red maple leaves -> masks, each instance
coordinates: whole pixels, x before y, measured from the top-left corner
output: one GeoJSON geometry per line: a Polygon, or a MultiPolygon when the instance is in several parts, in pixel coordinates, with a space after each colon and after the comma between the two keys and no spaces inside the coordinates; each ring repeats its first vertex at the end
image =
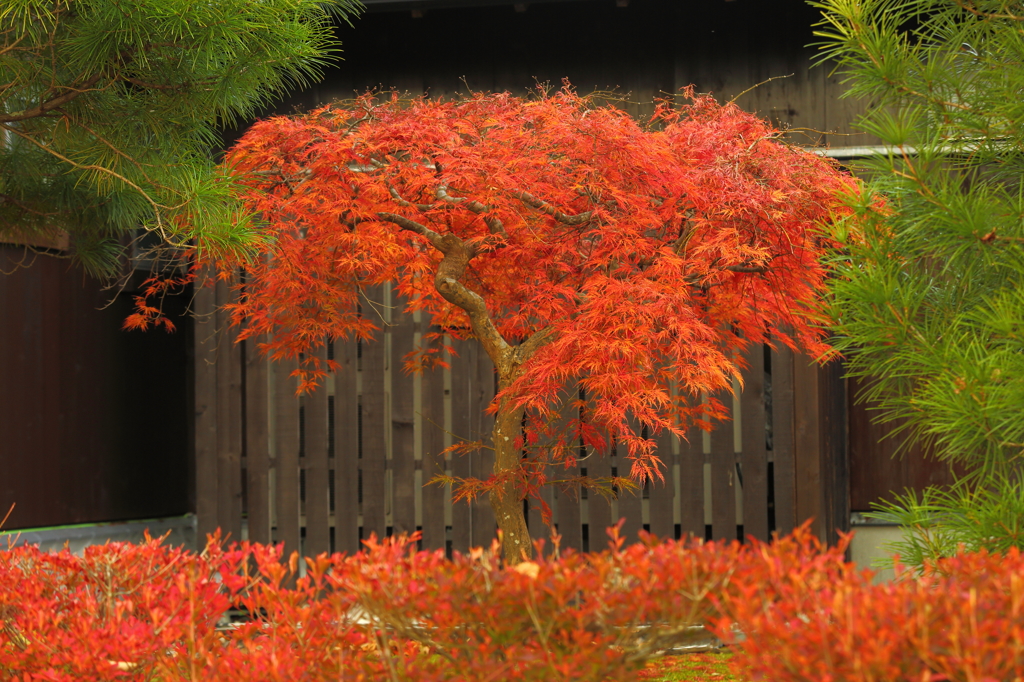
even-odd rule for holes
{"type": "Polygon", "coordinates": [[[585,389],[588,419],[629,440],[641,475],[648,475],[649,444],[630,439],[629,415],[655,431],[678,428],[685,418],[706,413],[699,396],[728,385],[736,373],[736,349],[769,337],[822,353],[815,297],[822,281],[820,224],[843,209],[836,194],[851,181],[826,160],[779,142],[777,132],[753,116],[703,97],[678,110],[663,105],[645,127],[615,108],[600,106],[567,90],[534,99],[479,94],[457,102],[377,100],[368,95],[349,105],[332,105],[302,116],[275,118],[256,124],[231,151],[229,162],[250,178],[249,207],[260,214],[275,242],[271,258],[247,266],[247,287],[234,315],[247,324],[242,336],[271,333],[270,353],[293,356],[311,349],[327,337],[370,334],[373,319],[357,312],[362,287],[392,280],[414,309],[428,311],[434,323],[455,337],[484,336],[466,306],[440,293],[444,278],[454,272],[466,301],[481,300],[494,333],[509,345],[537,340],[504,392],[539,420],[553,415],[571,383],[585,389]],[[445,239],[465,252],[457,258],[442,250],[445,239]]]}
{"type": "MultiPolygon", "coordinates": [[[[261,218],[270,249],[259,262],[221,261],[221,273],[244,266],[247,280],[233,318],[245,326],[240,338],[270,333],[265,349],[274,357],[317,357],[310,351],[326,338],[371,336],[374,316],[359,313],[365,287],[393,281],[410,310],[421,310],[448,336],[478,339],[496,365],[500,392],[495,400],[498,487],[514,486],[517,497],[533,489],[521,455],[525,446],[535,462],[573,462],[579,443],[606,452],[613,439],[628,446],[635,478],[660,476],[651,435],[721,415],[722,407],[705,395],[729,386],[738,373],[738,352],[748,343],[780,342],[818,354],[825,351],[816,299],[823,280],[821,224],[846,211],[838,195],[853,181],[828,160],[779,141],[779,133],[753,115],[703,96],[678,109],[663,103],[646,125],[568,89],[531,98],[478,94],[448,102],[363,96],[356,101],[258,123],[233,147],[227,160],[252,188],[243,201],[261,218]]],[[[300,370],[304,389],[314,385],[329,368],[309,363],[300,370]]]]}

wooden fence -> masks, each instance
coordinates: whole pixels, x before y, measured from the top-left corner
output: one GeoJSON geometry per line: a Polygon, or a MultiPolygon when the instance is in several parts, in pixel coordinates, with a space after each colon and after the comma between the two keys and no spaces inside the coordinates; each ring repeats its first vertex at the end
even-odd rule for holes
{"type": "MultiPolygon", "coordinates": [[[[493,458],[485,452],[445,459],[439,455],[455,438],[487,439],[491,421],[483,412],[494,393],[493,366],[475,342],[459,342],[450,369],[412,376],[402,371],[402,359],[427,330],[425,321],[396,307],[388,286],[367,293],[369,314],[379,315],[382,330],[373,344],[340,340],[324,351],[343,367],[316,392],[296,399],[292,363],[268,363],[249,340],[239,344],[218,306],[229,301],[230,290],[224,283],[197,291],[195,403],[196,499],[200,538],[218,527],[231,537],[284,544],[287,552],[357,551],[362,537],[422,530],[422,547],[461,551],[491,542],[496,526],[487,501],[452,503],[448,489],[426,483],[436,474],[487,477],[493,458]]],[[[734,419],[708,434],[693,430],[688,441],[662,436],[658,452],[667,466],[666,482],[647,485],[640,494],[623,494],[610,502],[599,496],[550,490],[545,493],[564,547],[586,550],[606,547],[605,529],[622,517],[627,539],[644,527],[662,538],[691,534],[706,538],[769,537],[812,517],[819,536],[828,539],[848,521],[845,470],[845,396],[836,366],[820,368],[785,349],[769,351],[759,346],[749,352],[743,392],[732,396],[734,419]]],[[[628,473],[629,461],[615,455],[584,459],[579,474],[596,477],[628,473]]],[[[528,524],[534,537],[548,537],[537,509],[529,509],[528,524]]]]}

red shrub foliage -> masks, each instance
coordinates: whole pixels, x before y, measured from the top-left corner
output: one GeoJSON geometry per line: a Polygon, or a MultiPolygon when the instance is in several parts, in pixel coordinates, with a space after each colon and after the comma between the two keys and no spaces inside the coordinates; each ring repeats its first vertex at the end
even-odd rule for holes
{"type": "Polygon", "coordinates": [[[760,568],[747,571],[742,581],[735,581],[725,609],[730,616],[719,620],[714,631],[729,639],[735,625],[748,636],[736,642],[735,670],[746,679],[779,682],[877,682],[957,680],[967,682],[1024,681],[1024,557],[1015,549],[1004,555],[982,552],[949,558],[927,568],[921,576],[905,572],[895,582],[872,584],[871,573],[825,557],[836,558],[838,549],[821,554],[808,566],[797,566],[776,555],[773,547],[763,546],[746,556],[762,555],[760,568]]]}
{"type": "Polygon", "coordinates": [[[6,680],[220,680],[413,680],[427,682],[454,680],[640,680],[646,660],[695,636],[691,625],[710,622],[723,639],[733,639],[735,623],[745,632],[733,661],[746,680],[1018,680],[1024,664],[1024,560],[1015,552],[1005,556],[981,554],[947,560],[924,575],[880,586],[843,560],[844,546],[824,550],[805,527],[771,544],[648,542],[625,547],[613,531],[609,550],[589,555],[556,552],[509,568],[502,566],[497,546],[446,560],[442,553],[416,552],[410,537],[368,542],[364,553],[307,558],[301,578],[297,555],[284,560],[279,549],[245,544],[225,550],[214,540],[201,555],[163,546],[159,540],[90,548],[83,557],[22,547],[0,552],[0,667],[6,680]],[[226,628],[221,620],[231,607],[249,611],[252,621],[226,628]]]}

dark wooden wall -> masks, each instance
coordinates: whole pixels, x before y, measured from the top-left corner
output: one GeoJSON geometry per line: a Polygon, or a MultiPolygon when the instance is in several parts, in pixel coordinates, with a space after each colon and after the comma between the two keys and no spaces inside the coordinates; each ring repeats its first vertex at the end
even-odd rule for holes
{"type": "Polygon", "coordinates": [[[869,404],[858,401],[860,382],[849,379],[848,396],[850,407],[848,414],[849,436],[850,504],[851,511],[871,511],[873,503],[892,499],[893,493],[903,493],[906,489],[921,490],[930,486],[948,485],[954,480],[949,465],[934,459],[919,445],[906,446],[904,434],[895,432],[901,422],[875,423],[876,413],[869,404]]]}
{"type": "Polygon", "coordinates": [[[580,92],[614,90],[630,102],[623,105],[638,116],[651,112],[654,97],[673,94],[688,84],[727,101],[766,79],[784,76],[739,95],[737,104],[794,129],[793,140],[799,143],[825,142],[833,146],[858,146],[873,142],[864,134],[852,134],[851,123],[861,105],[838,97],[843,88],[826,67],[809,68],[814,54],[812,28],[818,14],[802,0],[749,0],[690,2],[679,0],[631,0],[625,8],[610,0],[588,0],[581,2],[525,3],[525,11],[516,11],[511,2],[494,6],[423,10],[417,18],[410,10],[370,12],[338,31],[344,43],[344,63],[328,71],[323,82],[298,95],[280,108],[309,107],[377,87],[441,96],[471,90],[524,92],[543,81],[558,86],[567,78],[580,92]]]}
{"type": "Polygon", "coordinates": [[[183,300],[168,300],[169,310],[181,328],[178,333],[124,333],[119,327],[131,308],[129,295],[121,294],[108,306],[114,293],[70,267],[68,260],[27,253],[22,247],[0,246],[0,287],[0,519],[16,503],[4,530],[31,527],[176,515],[189,512],[191,420],[189,412],[191,321],[182,316],[183,300]]]}

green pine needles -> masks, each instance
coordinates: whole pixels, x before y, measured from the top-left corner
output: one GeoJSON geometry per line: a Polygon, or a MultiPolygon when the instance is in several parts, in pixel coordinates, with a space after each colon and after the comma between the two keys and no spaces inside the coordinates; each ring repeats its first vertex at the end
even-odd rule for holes
{"type": "Polygon", "coordinates": [[[1021,3],[998,0],[829,0],[811,3],[825,12],[820,27],[823,60],[834,60],[850,88],[848,95],[870,99],[871,105],[859,126],[882,140],[884,151],[860,168],[870,181],[860,196],[850,197],[866,227],[861,237],[837,228],[846,250],[834,262],[832,293],[839,348],[848,356],[850,373],[867,381],[864,397],[877,402],[881,420],[901,420],[907,438],[926,441],[935,454],[965,470],[952,490],[931,489],[920,495],[905,494],[879,510],[909,528],[907,542],[895,547],[911,565],[954,552],[961,543],[973,548],[1003,549],[1024,545],[1019,529],[1024,500],[1020,466],[1024,445],[1024,93],[1024,8],[1021,3]],[[884,208],[872,198],[884,197],[884,208]]]}
{"type": "Polygon", "coordinates": [[[126,242],[140,228],[172,247],[196,246],[236,252],[253,246],[255,234],[234,200],[234,185],[228,174],[215,166],[212,153],[220,141],[218,128],[249,117],[288,89],[304,85],[339,51],[333,32],[333,19],[347,20],[362,8],[357,0],[215,0],[6,0],[0,7],[0,239],[10,240],[21,234],[61,229],[71,233],[75,258],[93,275],[113,275],[126,242]]]}

